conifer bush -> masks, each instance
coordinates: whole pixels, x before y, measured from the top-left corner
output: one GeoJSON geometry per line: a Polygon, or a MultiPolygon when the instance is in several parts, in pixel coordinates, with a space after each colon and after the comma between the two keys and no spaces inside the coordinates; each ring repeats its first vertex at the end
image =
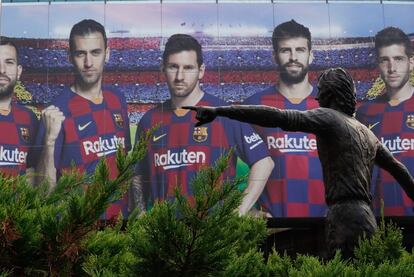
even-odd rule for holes
{"type": "Polygon", "coordinates": [[[218,160],[213,167],[208,167],[200,171],[192,182],[195,200],[193,205],[180,194],[178,189],[175,190],[176,201],[171,202],[167,201],[154,206],[152,210],[127,227],[127,233],[130,233],[132,239],[131,250],[137,258],[137,263],[130,271],[137,276],[218,276],[222,275],[235,258],[245,254],[252,250],[258,251],[258,245],[266,235],[266,228],[264,220],[238,216],[237,208],[241,201],[243,195],[237,188],[240,180],[220,182],[220,176],[227,167],[231,152],[218,160]]]}
{"type": "Polygon", "coordinates": [[[280,255],[274,248],[269,256],[267,262],[267,271],[269,275],[269,276],[273,276],[288,277],[291,270],[293,266],[292,260],[285,252],[284,255],[280,255]]]}
{"type": "Polygon", "coordinates": [[[111,202],[120,199],[128,187],[128,182],[133,174],[133,167],[136,162],[143,157],[146,151],[146,145],[152,131],[149,131],[146,135],[142,136],[132,152],[126,156],[119,148],[117,155],[117,164],[119,175],[115,180],[108,180],[109,173],[105,160],[101,160],[92,176],[88,176],[77,173],[75,169],[59,178],[55,188],[51,190],[46,182],[36,187],[29,185],[24,176],[15,178],[0,176],[0,271],[3,276],[67,276],[74,275],[81,270],[82,256],[86,248],[85,243],[90,236],[97,231],[99,218],[111,202]]]}
{"type": "Polygon", "coordinates": [[[383,217],[378,230],[370,239],[362,238],[355,250],[355,259],[343,260],[339,251],[332,260],[300,254],[295,259],[273,250],[266,261],[259,247],[266,236],[265,219],[238,215],[237,209],[243,196],[238,187],[242,179],[223,181],[220,177],[227,167],[231,152],[219,159],[214,166],[202,169],[193,180],[191,185],[194,193],[194,201],[190,201],[175,189],[175,200],[156,204],[152,210],[138,216],[138,210],[131,214],[126,225],[122,218],[103,227],[99,225],[99,217],[111,202],[121,198],[133,173],[133,165],[145,154],[147,142],[152,132],[142,137],[132,153],[124,155],[119,151],[117,155],[117,164],[120,174],[115,180],[109,180],[105,161],[101,162],[92,176],[81,175],[75,170],[61,177],[52,192],[45,183],[35,187],[28,185],[24,177],[10,178],[0,175],[0,277],[11,276],[228,276],[345,276],[414,276],[414,255],[402,247],[402,232],[394,223],[385,224],[383,217]]]}
{"type": "Polygon", "coordinates": [[[229,264],[224,273],[223,276],[239,277],[243,277],[248,276],[254,277],[269,276],[268,272],[262,253],[254,249],[252,249],[246,253],[240,255],[236,255],[234,259],[229,264]]]}
{"type": "Polygon", "coordinates": [[[375,267],[383,263],[394,263],[399,261],[405,251],[405,250],[402,244],[402,239],[403,239],[401,230],[393,223],[391,222],[387,224],[385,222],[383,216],[381,216],[381,221],[378,229],[370,239],[366,239],[360,238],[358,246],[355,250],[356,261],[358,265],[362,266],[366,264],[373,264],[375,267]]]}
{"type": "Polygon", "coordinates": [[[113,227],[109,227],[92,234],[86,243],[84,257],[82,265],[83,271],[89,276],[128,276],[128,268],[134,265],[136,258],[129,249],[131,241],[124,231],[122,229],[122,220],[117,225],[113,227]]]}

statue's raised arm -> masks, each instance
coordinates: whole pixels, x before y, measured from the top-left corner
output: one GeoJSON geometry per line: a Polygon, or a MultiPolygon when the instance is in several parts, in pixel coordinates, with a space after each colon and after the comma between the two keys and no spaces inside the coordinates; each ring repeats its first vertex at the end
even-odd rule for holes
{"type": "Polygon", "coordinates": [[[212,122],[217,116],[221,116],[240,121],[264,127],[276,127],[289,128],[287,122],[289,114],[301,114],[301,111],[291,110],[281,110],[273,107],[262,105],[233,105],[231,106],[208,107],[206,106],[185,106],[181,108],[196,111],[196,118],[199,122],[196,125],[198,126],[212,122]]]}

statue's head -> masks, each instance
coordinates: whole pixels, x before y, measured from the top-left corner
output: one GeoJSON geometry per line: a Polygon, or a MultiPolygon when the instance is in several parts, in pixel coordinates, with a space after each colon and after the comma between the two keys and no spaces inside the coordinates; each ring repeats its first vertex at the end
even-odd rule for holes
{"type": "Polygon", "coordinates": [[[325,71],[319,76],[318,81],[318,91],[317,100],[322,108],[323,107],[335,109],[343,112],[348,115],[352,116],[355,112],[356,108],[356,98],[355,87],[354,82],[351,75],[346,71],[342,68],[338,67],[336,68],[332,68],[325,71]]]}

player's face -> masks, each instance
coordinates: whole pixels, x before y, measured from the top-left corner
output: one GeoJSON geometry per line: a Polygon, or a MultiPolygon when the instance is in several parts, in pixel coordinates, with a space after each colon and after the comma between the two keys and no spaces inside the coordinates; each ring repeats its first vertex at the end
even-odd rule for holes
{"type": "Polygon", "coordinates": [[[190,95],[199,84],[199,80],[203,77],[205,68],[204,65],[199,66],[197,63],[197,53],[193,50],[188,51],[183,51],[169,55],[167,60],[163,68],[163,71],[165,75],[168,87],[172,97],[186,97],[190,95]]]}
{"type": "Polygon", "coordinates": [[[14,47],[10,45],[1,45],[0,48],[0,97],[8,97],[12,95],[13,91],[15,85],[17,80],[19,80],[22,71],[22,67],[18,64],[17,59],[17,55],[16,51],[14,47]]]}
{"type": "Polygon", "coordinates": [[[295,38],[290,38],[282,40],[278,42],[278,50],[274,54],[274,60],[279,64],[280,77],[282,81],[288,84],[296,84],[302,82],[305,78],[307,76],[309,64],[313,61],[313,56],[308,46],[308,39],[301,37],[295,38]]]}
{"type": "Polygon", "coordinates": [[[378,51],[378,65],[380,72],[381,76],[387,87],[389,89],[392,91],[398,90],[404,86],[409,80],[410,72],[413,68],[414,63],[412,58],[409,58],[405,52],[405,47],[399,44],[396,44],[380,48],[378,51]]]}
{"type": "Polygon", "coordinates": [[[92,85],[101,82],[102,76],[103,71],[105,62],[109,59],[109,48],[105,48],[104,40],[102,34],[98,32],[94,32],[88,34],[84,36],[74,36],[74,49],[70,56],[70,60],[74,66],[77,74],[77,82],[80,82],[85,85],[92,85]]]}

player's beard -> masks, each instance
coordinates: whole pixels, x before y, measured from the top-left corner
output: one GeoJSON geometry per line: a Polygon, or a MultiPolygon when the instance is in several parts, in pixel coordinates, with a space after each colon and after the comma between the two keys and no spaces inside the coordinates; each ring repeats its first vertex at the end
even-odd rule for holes
{"type": "Polygon", "coordinates": [[[2,78],[6,78],[10,81],[9,82],[8,84],[4,86],[0,86],[0,99],[5,99],[11,97],[13,93],[15,85],[16,85],[16,80],[11,80],[8,76],[2,75],[1,76],[2,78]]]}
{"type": "Polygon", "coordinates": [[[282,66],[281,65],[279,69],[280,73],[280,78],[284,83],[289,84],[297,84],[303,81],[308,73],[309,67],[299,63],[295,62],[291,63],[287,63],[282,66]],[[297,72],[291,73],[293,72],[289,72],[287,68],[290,64],[294,64],[302,68],[301,69],[301,70],[297,72]]]}
{"type": "Polygon", "coordinates": [[[179,98],[183,98],[187,97],[192,94],[192,93],[195,89],[198,83],[193,83],[189,84],[185,82],[173,82],[175,83],[171,86],[169,86],[169,91],[170,89],[171,96],[179,98]],[[174,87],[177,85],[183,86],[181,90],[174,87]]]}

